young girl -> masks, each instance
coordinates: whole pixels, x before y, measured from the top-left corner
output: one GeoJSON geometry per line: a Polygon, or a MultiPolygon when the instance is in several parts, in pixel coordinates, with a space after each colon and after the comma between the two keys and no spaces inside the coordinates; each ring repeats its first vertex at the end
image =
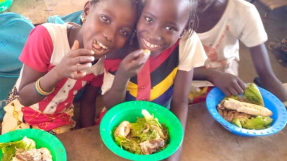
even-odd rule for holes
{"type": "Polygon", "coordinates": [[[272,69],[264,43],[268,38],[259,14],[255,6],[247,1],[241,0],[203,0],[199,2],[199,7],[197,12],[200,22],[200,24],[196,31],[205,49],[208,59],[205,63],[204,68],[196,68],[194,71],[194,80],[208,80],[206,81],[199,81],[192,84],[197,87],[205,87],[198,93],[202,92],[205,96],[209,90],[206,86],[210,84],[208,81],[222,90],[227,95],[237,95],[243,92],[245,85],[243,81],[238,77],[239,45],[239,40],[246,46],[248,47],[253,61],[253,63],[259,77],[262,87],[268,90],[277,96],[282,101],[287,101],[287,92],[275,75],[272,69]]]}
{"type": "Polygon", "coordinates": [[[139,11],[138,3],[134,0],[93,0],[85,4],[82,16],[83,27],[67,24],[62,25],[52,24],[44,24],[37,27],[32,31],[19,59],[24,63],[20,76],[12,93],[10,102],[5,108],[6,113],[3,122],[2,133],[21,128],[38,128],[56,134],[71,130],[76,125],[72,119],[73,113],[73,99],[76,94],[83,86],[87,85],[82,100],[81,123],[83,127],[93,125],[95,109],[95,99],[102,83],[103,64],[103,60],[99,58],[111,51],[121,48],[130,37],[134,30],[134,25],[137,19],[137,14],[139,11]]]}
{"type": "MultiPolygon", "coordinates": [[[[123,61],[114,58],[120,54],[108,55],[105,61],[105,67],[104,82],[102,89],[105,106],[110,108],[119,103],[131,100],[141,100],[150,101],[168,107],[170,106],[170,110],[178,117],[181,122],[184,129],[185,129],[188,110],[188,95],[193,73],[193,68],[203,65],[206,58],[203,48],[196,34],[192,32],[193,28],[194,15],[196,3],[192,0],[145,0],[144,7],[137,26],[137,32],[138,46],[132,46],[140,49],[131,53],[126,56],[126,52],[117,51],[125,57],[123,61]],[[151,50],[150,54],[143,54],[143,49],[151,50]],[[119,66],[115,65],[121,62],[119,66]]],[[[179,160],[181,149],[171,157],[169,159],[179,160]]]]}

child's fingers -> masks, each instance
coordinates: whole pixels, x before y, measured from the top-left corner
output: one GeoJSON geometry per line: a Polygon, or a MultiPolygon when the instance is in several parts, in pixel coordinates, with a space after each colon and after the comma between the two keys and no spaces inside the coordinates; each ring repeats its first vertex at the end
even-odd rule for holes
{"type": "Polygon", "coordinates": [[[144,50],[140,49],[138,50],[137,50],[133,52],[132,51],[129,55],[128,53],[128,57],[127,55],[124,59],[126,62],[130,62],[135,59],[138,58],[142,53],[143,55],[144,50]]]}
{"type": "Polygon", "coordinates": [[[246,88],[246,84],[240,79],[237,80],[237,81],[240,87],[244,90],[246,88]]]}
{"type": "Polygon", "coordinates": [[[241,88],[240,84],[236,83],[238,84],[234,84],[233,87],[235,89],[238,95],[239,94],[243,93],[243,92],[245,88],[241,88]]]}
{"type": "Polygon", "coordinates": [[[145,65],[145,63],[149,58],[150,54],[148,53],[144,54],[142,54],[137,58],[131,61],[130,64],[131,66],[136,67],[142,66],[144,63],[145,65]]]}
{"type": "Polygon", "coordinates": [[[226,96],[231,96],[232,95],[227,88],[223,88],[225,89],[221,89],[225,95],[226,96]]]}
{"type": "Polygon", "coordinates": [[[79,48],[79,44],[78,40],[75,40],[71,49],[72,50],[77,50],[79,48]]]}
{"type": "Polygon", "coordinates": [[[228,90],[230,94],[235,96],[239,94],[234,87],[230,87],[226,90],[228,90]]]}
{"type": "Polygon", "coordinates": [[[84,64],[78,64],[73,66],[72,71],[73,72],[77,72],[82,71],[86,69],[91,67],[92,65],[92,63],[86,63],[84,64]]]}
{"type": "Polygon", "coordinates": [[[74,64],[80,64],[92,62],[95,60],[94,56],[80,56],[72,58],[71,63],[74,64]]]}
{"type": "Polygon", "coordinates": [[[93,50],[85,49],[78,49],[76,50],[72,52],[71,52],[70,56],[72,57],[83,56],[89,56],[94,55],[94,51],[93,50]]]}

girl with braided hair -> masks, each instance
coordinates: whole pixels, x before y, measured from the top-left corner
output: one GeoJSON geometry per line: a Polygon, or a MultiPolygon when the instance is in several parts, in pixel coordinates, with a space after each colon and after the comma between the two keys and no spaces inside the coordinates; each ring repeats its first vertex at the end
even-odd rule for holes
{"type": "Polygon", "coordinates": [[[93,0],[86,3],[83,10],[82,19],[82,26],[69,23],[63,24],[50,24],[48,23],[37,26],[30,34],[26,44],[19,58],[24,64],[19,78],[13,90],[10,101],[12,101],[4,107],[6,113],[3,122],[2,133],[21,128],[35,128],[44,130],[56,134],[65,132],[70,130],[76,125],[72,119],[73,113],[73,100],[75,95],[82,87],[86,86],[81,103],[81,124],[83,128],[94,124],[95,104],[95,99],[100,89],[102,83],[103,69],[103,61],[102,57],[112,51],[122,48],[129,39],[133,33],[140,7],[136,0],[93,0]]]}

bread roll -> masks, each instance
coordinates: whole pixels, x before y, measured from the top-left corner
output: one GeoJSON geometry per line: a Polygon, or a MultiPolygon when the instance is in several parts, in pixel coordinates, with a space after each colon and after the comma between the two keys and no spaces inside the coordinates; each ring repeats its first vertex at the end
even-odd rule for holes
{"type": "Polygon", "coordinates": [[[272,115],[274,113],[268,109],[264,107],[257,105],[249,103],[237,101],[237,100],[230,98],[223,102],[223,106],[228,109],[234,110],[238,112],[241,112],[252,115],[256,116],[260,115],[259,116],[267,117],[272,115]]]}
{"type": "Polygon", "coordinates": [[[121,136],[126,137],[130,132],[131,126],[129,122],[127,121],[123,121],[117,128],[114,133],[115,138],[117,136],[121,136]]]}

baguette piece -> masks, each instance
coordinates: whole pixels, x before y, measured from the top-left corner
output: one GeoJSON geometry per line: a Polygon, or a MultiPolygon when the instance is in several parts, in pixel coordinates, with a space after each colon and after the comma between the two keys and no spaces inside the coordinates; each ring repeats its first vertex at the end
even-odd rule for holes
{"type": "Polygon", "coordinates": [[[256,116],[260,116],[267,117],[272,115],[274,113],[268,109],[262,106],[257,105],[249,103],[237,101],[237,100],[230,98],[223,102],[223,106],[228,109],[234,110],[238,112],[242,112],[248,114],[256,116]]]}
{"type": "Polygon", "coordinates": [[[114,133],[114,137],[121,136],[125,137],[129,134],[131,129],[131,125],[130,122],[126,121],[123,121],[116,129],[114,133]]]}

